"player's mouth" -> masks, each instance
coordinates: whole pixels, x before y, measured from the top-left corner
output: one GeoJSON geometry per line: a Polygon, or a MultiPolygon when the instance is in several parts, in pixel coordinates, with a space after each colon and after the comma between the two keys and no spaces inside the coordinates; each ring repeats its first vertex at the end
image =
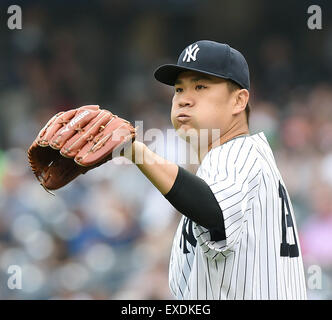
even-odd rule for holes
{"type": "Polygon", "coordinates": [[[176,118],[179,122],[184,122],[189,121],[190,117],[190,116],[184,113],[181,113],[177,115],[176,118]]]}

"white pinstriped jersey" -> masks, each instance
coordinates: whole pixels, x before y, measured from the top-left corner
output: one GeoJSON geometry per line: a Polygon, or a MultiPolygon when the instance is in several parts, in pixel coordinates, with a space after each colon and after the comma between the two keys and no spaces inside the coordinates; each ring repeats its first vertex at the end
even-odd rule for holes
{"type": "Polygon", "coordinates": [[[293,209],[283,181],[275,162],[273,153],[263,132],[254,135],[237,137],[211,150],[204,158],[196,174],[204,180],[210,187],[221,207],[225,226],[226,240],[212,241],[210,231],[183,216],[180,222],[174,238],[171,254],[169,270],[169,283],[172,294],[178,299],[219,299],[223,300],[242,299],[306,299],[306,288],[302,258],[293,209]]]}

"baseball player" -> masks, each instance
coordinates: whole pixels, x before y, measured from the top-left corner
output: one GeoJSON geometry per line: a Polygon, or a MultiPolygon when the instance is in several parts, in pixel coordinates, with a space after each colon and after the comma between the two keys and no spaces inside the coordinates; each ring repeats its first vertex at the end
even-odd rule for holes
{"type": "Polygon", "coordinates": [[[294,212],[284,182],[278,169],[271,149],[264,133],[250,135],[248,127],[250,82],[247,62],[241,53],[225,44],[205,40],[196,42],[183,49],[176,64],[163,65],[155,71],[155,78],[162,83],[175,87],[172,101],[171,120],[174,127],[197,151],[200,165],[195,175],[151,151],[144,143],[135,140],[135,130],[128,122],[97,106],[86,106],[55,115],[42,130],[29,150],[29,160],[33,170],[42,185],[49,190],[59,188],[91,168],[98,166],[110,159],[109,153],[120,145],[130,142],[132,154],[126,155],[178,211],[183,215],[174,237],[169,266],[169,283],[172,294],[178,299],[306,299],[306,289],[303,265],[294,212]],[[122,128],[126,128],[128,133],[118,144],[110,139],[122,128]]]}
{"type": "Polygon", "coordinates": [[[171,120],[175,129],[182,133],[193,131],[199,135],[207,130],[208,140],[207,147],[201,144],[195,145],[201,161],[196,176],[173,163],[157,164],[158,156],[153,153],[143,144],[136,142],[136,152],[144,155],[143,164],[137,164],[138,168],[142,171],[183,216],[176,232],[172,248],[169,270],[169,282],[171,291],[177,299],[306,299],[306,289],[302,258],[293,209],[283,180],[277,167],[270,146],[263,132],[250,136],[248,126],[249,72],[247,62],[241,53],[227,45],[209,41],[198,41],[185,48],[179,57],[176,65],[163,65],[155,71],[155,78],[165,84],[174,86],[174,94],[172,102],[171,120]],[[218,129],[220,134],[213,139],[212,129],[218,129]]]}

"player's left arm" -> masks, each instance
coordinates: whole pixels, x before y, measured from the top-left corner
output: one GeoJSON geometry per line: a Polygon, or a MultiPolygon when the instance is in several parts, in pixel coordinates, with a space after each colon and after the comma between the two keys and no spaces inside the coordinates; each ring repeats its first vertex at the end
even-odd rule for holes
{"type": "Polygon", "coordinates": [[[136,141],[133,144],[133,151],[130,160],[132,160],[140,170],[178,211],[198,224],[210,230],[214,238],[221,240],[225,238],[224,227],[221,209],[213,193],[208,185],[205,181],[181,167],[161,157],[152,151],[143,143],[136,141]]]}

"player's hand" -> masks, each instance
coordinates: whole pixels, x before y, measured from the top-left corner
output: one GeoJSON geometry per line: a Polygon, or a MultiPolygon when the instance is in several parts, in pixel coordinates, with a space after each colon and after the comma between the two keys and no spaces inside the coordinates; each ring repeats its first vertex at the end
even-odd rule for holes
{"type": "Polygon", "coordinates": [[[112,159],[116,156],[120,156],[120,151],[127,143],[131,143],[136,138],[136,130],[129,122],[113,114],[109,110],[100,109],[98,105],[88,105],[79,108],[70,110],[66,112],[61,112],[52,117],[40,132],[28,150],[28,157],[31,168],[43,187],[47,190],[53,190],[61,188],[80,175],[112,159]]]}

